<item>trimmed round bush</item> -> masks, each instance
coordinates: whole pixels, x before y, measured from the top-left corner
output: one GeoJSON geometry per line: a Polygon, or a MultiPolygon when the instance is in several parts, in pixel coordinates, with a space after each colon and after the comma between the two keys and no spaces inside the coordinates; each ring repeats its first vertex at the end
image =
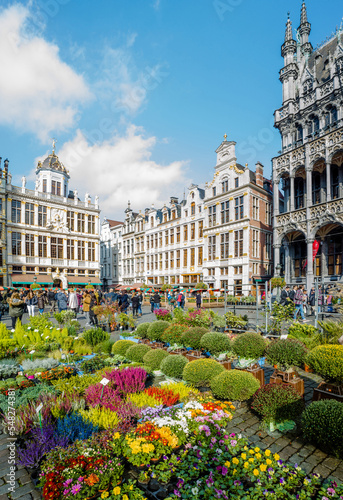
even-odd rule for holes
{"type": "Polygon", "coordinates": [[[343,385],[343,346],[339,345],[323,345],[314,348],[313,350],[309,352],[305,359],[306,363],[312,369],[326,381],[329,382],[335,382],[343,385]]]}
{"type": "Polygon", "coordinates": [[[267,345],[266,341],[260,334],[252,332],[247,332],[237,336],[234,340],[232,345],[232,349],[236,355],[246,359],[257,359],[263,356],[267,345]]]}
{"type": "Polygon", "coordinates": [[[209,387],[211,380],[222,372],[224,368],[221,364],[216,361],[212,359],[201,359],[192,361],[185,365],[183,372],[183,378],[186,382],[191,384],[195,387],[209,387]]]}
{"type": "Polygon", "coordinates": [[[140,338],[147,338],[147,331],[149,327],[152,324],[149,322],[146,322],[139,324],[136,329],[135,334],[140,338]]]}
{"type": "Polygon", "coordinates": [[[229,338],[223,333],[212,332],[208,332],[203,335],[200,341],[200,347],[211,353],[211,355],[217,356],[222,353],[227,352],[231,350],[231,342],[229,338]]]}
{"type": "Polygon", "coordinates": [[[310,404],[303,413],[301,421],[304,438],[308,441],[328,454],[333,455],[338,458],[343,458],[343,403],[333,400],[321,400],[310,404]]]}
{"type": "Polygon", "coordinates": [[[143,361],[144,363],[152,368],[152,370],[157,370],[159,369],[162,362],[167,356],[169,356],[168,352],[162,349],[151,349],[150,351],[146,353],[143,357],[143,361]]]}
{"type": "Polygon", "coordinates": [[[268,423],[273,422],[278,423],[287,420],[294,420],[301,414],[305,407],[303,398],[300,395],[292,386],[285,384],[266,384],[255,393],[253,397],[252,409],[262,416],[262,419],[268,423]]]}
{"type": "Polygon", "coordinates": [[[151,322],[147,331],[147,338],[151,340],[152,341],[160,341],[163,333],[170,325],[170,323],[166,321],[159,320],[157,321],[151,322]]]}
{"type": "Polygon", "coordinates": [[[151,349],[152,348],[145,344],[135,344],[128,348],[125,354],[125,357],[132,361],[136,362],[141,363],[143,362],[143,358],[146,353],[151,350],[151,349]]]}
{"type": "Polygon", "coordinates": [[[204,327],[192,327],[182,335],[182,344],[187,347],[190,347],[196,350],[200,348],[200,342],[203,335],[207,333],[208,329],[204,327]]]}
{"type": "Polygon", "coordinates": [[[112,354],[116,355],[118,354],[122,356],[125,356],[127,351],[129,347],[135,344],[136,343],[130,340],[119,340],[115,342],[112,347],[112,354]]]}
{"type": "Polygon", "coordinates": [[[168,377],[174,377],[172,378],[182,379],[183,371],[185,366],[189,362],[185,356],[179,355],[168,355],[162,362],[160,368],[163,373],[168,377]]]}
{"type": "Polygon", "coordinates": [[[304,344],[294,339],[279,339],[271,342],[268,346],[266,350],[266,355],[268,363],[274,365],[278,365],[279,368],[285,368],[287,369],[293,366],[301,366],[304,362],[308,351],[304,344]]]}
{"type": "Polygon", "coordinates": [[[161,338],[162,341],[171,344],[169,345],[177,344],[181,344],[182,342],[182,337],[185,332],[188,331],[189,327],[185,325],[177,324],[172,324],[162,333],[161,338]]]}
{"type": "Polygon", "coordinates": [[[259,389],[260,385],[259,381],[250,373],[239,370],[225,370],[220,374],[218,375],[211,380],[211,389],[214,395],[219,398],[222,399],[234,401],[242,401],[247,400],[259,389]]]}

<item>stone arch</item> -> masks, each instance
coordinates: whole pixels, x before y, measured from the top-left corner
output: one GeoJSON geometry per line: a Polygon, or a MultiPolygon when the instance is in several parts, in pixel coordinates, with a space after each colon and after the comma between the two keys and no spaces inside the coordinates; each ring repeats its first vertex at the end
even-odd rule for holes
{"type": "Polygon", "coordinates": [[[318,157],[314,159],[311,165],[312,171],[318,171],[322,174],[326,167],[326,162],[325,158],[320,155],[318,155],[318,157]]]}
{"type": "Polygon", "coordinates": [[[334,229],[340,226],[343,227],[342,223],[336,220],[335,216],[331,214],[324,214],[320,218],[320,220],[314,221],[312,224],[310,236],[311,239],[315,239],[317,235],[320,237],[324,237],[328,234],[334,229]]]}
{"type": "Polygon", "coordinates": [[[335,150],[330,157],[330,163],[339,166],[337,167],[341,167],[343,164],[343,148],[339,147],[335,150]]]}

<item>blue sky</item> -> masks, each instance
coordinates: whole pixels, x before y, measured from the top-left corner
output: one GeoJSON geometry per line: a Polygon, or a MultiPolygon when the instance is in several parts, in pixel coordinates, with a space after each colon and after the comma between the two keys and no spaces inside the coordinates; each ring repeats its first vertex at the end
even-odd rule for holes
{"type": "MultiPolygon", "coordinates": [[[[0,18],[3,34],[0,43],[0,60],[2,71],[0,86],[0,109],[1,157],[10,159],[10,167],[16,184],[24,174],[33,185],[33,168],[37,160],[49,152],[52,137],[56,137],[58,155],[72,174],[70,188],[100,196],[104,216],[119,218],[129,198],[136,210],[167,201],[170,195],[180,195],[191,182],[202,184],[212,178],[215,154],[225,132],[235,142],[238,161],[251,167],[259,160],[266,166],[266,175],[270,175],[271,158],[280,150],[279,134],[273,127],[273,111],[281,106],[281,85],[277,76],[283,62],[280,53],[288,10],[295,30],[299,25],[301,0],[201,0],[81,0],[33,0],[27,3],[1,2],[0,18]]],[[[308,17],[312,25],[311,41],[314,47],[340,25],[343,13],[341,0],[331,0],[327,8],[318,0],[307,1],[308,17]]]]}

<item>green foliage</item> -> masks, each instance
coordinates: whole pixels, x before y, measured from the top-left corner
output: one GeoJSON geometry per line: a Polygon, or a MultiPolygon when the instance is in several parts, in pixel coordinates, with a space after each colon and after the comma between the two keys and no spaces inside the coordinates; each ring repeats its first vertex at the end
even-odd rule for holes
{"type": "Polygon", "coordinates": [[[260,334],[252,332],[247,332],[237,336],[234,340],[232,345],[232,349],[237,356],[248,359],[253,359],[255,360],[263,356],[267,345],[266,341],[260,334]]]}
{"type": "Polygon", "coordinates": [[[187,383],[191,384],[195,387],[209,387],[211,381],[215,376],[220,374],[224,369],[222,365],[216,361],[211,359],[200,359],[192,361],[185,365],[183,372],[183,378],[187,383]]]}
{"type": "Polygon", "coordinates": [[[148,329],[151,324],[152,323],[146,322],[142,323],[140,323],[137,327],[135,333],[139,338],[147,338],[147,333],[148,329]]]}
{"type": "Polygon", "coordinates": [[[109,340],[106,340],[97,345],[94,352],[106,354],[111,354],[112,347],[114,344],[114,342],[108,339],[109,340]]]}
{"type": "Polygon", "coordinates": [[[272,422],[277,423],[287,420],[296,420],[305,408],[304,401],[296,389],[289,385],[285,384],[267,384],[260,388],[255,394],[253,398],[252,409],[262,416],[263,420],[268,423],[272,422]]]}
{"type": "Polygon", "coordinates": [[[208,289],[208,285],[203,282],[200,282],[195,285],[195,289],[201,289],[206,290],[208,289]]]}
{"type": "Polygon", "coordinates": [[[320,339],[320,344],[337,344],[339,339],[343,334],[343,321],[338,322],[338,321],[327,320],[325,321],[318,321],[319,326],[322,328],[322,332],[319,333],[320,339]]]}
{"type": "Polygon", "coordinates": [[[260,386],[259,381],[250,373],[239,370],[224,370],[223,372],[211,380],[211,388],[214,395],[219,398],[232,401],[242,401],[247,400],[257,391],[260,386]]]}
{"type": "Polygon", "coordinates": [[[183,345],[187,347],[191,347],[194,349],[199,349],[200,347],[201,338],[208,332],[208,328],[204,327],[193,327],[189,329],[182,335],[182,338],[181,340],[183,345]]]}
{"type": "Polygon", "coordinates": [[[264,314],[270,316],[270,322],[268,326],[268,331],[275,333],[279,335],[281,334],[282,328],[284,322],[293,319],[294,314],[295,306],[293,302],[289,302],[285,305],[280,304],[279,302],[275,301],[272,305],[272,309],[270,313],[268,304],[265,305],[265,309],[264,314]]]}
{"type": "Polygon", "coordinates": [[[128,348],[125,354],[126,358],[132,361],[140,363],[143,363],[143,358],[146,353],[152,349],[148,345],[142,344],[135,344],[128,348]]]}
{"type": "Polygon", "coordinates": [[[112,349],[112,354],[117,355],[126,356],[126,352],[130,346],[137,345],[134,341],[128,340],[119,340],[113,344],[112,349]]]}
{"type": "Polygon", "coordinates": [[[174,317],[173,322],[178,323],[184,323],[185,321],[185,314],[183,309],[178,307],[174,309],[173,313],[174,317]]]}
{"type": "Polygon", "coordinates": [[[187,357],[180,355],[169,355],[163,359],[160,368],[163,373],[168,377],[180,379],[182,378],[184,368],[188,362],[187,357]]]}
{"type": "Polygon", "coordinates": [[[316,347],[307,354],[305,361],[307,365],[328,382],[335,382],[343,385],[343,346],[339,345],[324,345],[316,347]]]}
{"type": "Polygon", "coordinates": [[[146,353],[143,357],[143,363],[151,367],[153,371],[159,369],[163,360],[169,355],[166,350],[158,349],[152,349],[146,353]]]}
{"type": "Polygon", "coordinates": [[[172,323],[162,334],[161,339],[162,341],[170,344],[171,345],[176,344],[174,343],[179,344],[181,343],[182,335],[188,330],[188,326],[182,324],[172,323]]]}
{"type": "Polygon", "coordinates": [[[50,317],[49,313],[43,313],[42,315],[32,316],[29,319],[29,323],[25,326],[30,326],[34,329],[39,329],[40,331],[44,331],[44,330],[54,326],[52,322],[50,321],[50,317]]]}
{"type": "Polygon", "coordinates": [[[271,287],[272,289],[277,288],[283,288],[286,284],[285,279],[282,277],[273,277],[271,280],[271,287]]]}
{"type": "Polygon", "coordinates": [[[83,372],[88,373],[92,373],[105,367],[108,364],[101,357],[97,356],[91,359],[88,359],[81,363],[80,368],[83,372]]]}
{"type": "Polygon", "coordinates": [[[274,365],[278,365],[279,368],[285,368],[287,369],[293,366],[301,367],[303,364],[308,351],[302,343],[297,340],[293,339],[279,339],[271,342],[268,346],[266,350],[266,355],[268,363],[274,365]]]}
{"type": "Polygon", "coordinates": [[[293,336],[291,337],[297,338],[307,336],[313,336],[319,333],[318,329],[311,325],[306,324],[302,324],[298,322],[294,322],[289,328],[289,334],[293,336]]]}
{"type": "Polygon", "coordinates": [[[5,323],[0,323],[0,340],[9,339],[10,337],[9,332],[7,328],[5,323]]]}
{"type": "Polygon", "coordinates": [[[333,455],[338,458],[343,459],[343,403],[333,400],[323,400],[311,403],[303,413],[301,422],[304,438],[308,441],[328,454],[333,455]]]}
{"type": "Polygon", "coordinates": [[[225,333],[209,332],[203,335],[200,342],[200,346],[207,351],[211,353],[211,355],[216,356],[222,353],[227,352],[231,350],[231,342],[225,333]]]}
{"type": "Polygon", "coordinates": [[[243,329],[247,323],[248,322],[244,319],[243,319],[241,315],[235,315],[233,312],[229,311],[224,315],[226,320],[226,324],[228,328],[241,329],[243,329]]]}
{"type": "Polygon", "coordinates": [[[88,345],[92,346],[93,347],[102,342],[109,340],[109,334],[103,331],[102,328],[93,327],[83,332],[83,337],[88,345]]]}
{"type": "Polygon", "coordinates": [[[51,381],[51,384],[55,387],[57,391],[67,394],[72,394],[76,392],[82,395],[87,388],[91,385],[98,383],[103,378],[102,375],[95,373],[94,375],[88,374],[90,375],[83,375],[82,377],[78,376],[73,376],[68,379],[60,379],[51,381]]]}
{"type": "Polygon", "coordinates": [[[169,322],[165,321],[158,320],[151,323],[147,331],[147,338],[148,338],[152,341],[160,341],[163,333],[169,326],[169,322]]]}

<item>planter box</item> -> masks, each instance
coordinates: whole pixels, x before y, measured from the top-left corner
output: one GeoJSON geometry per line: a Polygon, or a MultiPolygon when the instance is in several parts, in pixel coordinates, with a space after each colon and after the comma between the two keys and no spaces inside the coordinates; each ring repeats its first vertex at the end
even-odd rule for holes
{"type": "Polygon", "coordinates": [[[196,360],[199,359],[204,358],[203,352],[202,351],[190,350],[192,351],[188,351],[184,354],[186,358],[190,361],[196,360]]]}
{"type": "Polygon", "coordinates": [[[256,365],[251,368],[246,369],[243,371],[245,371],[252,374],[260,383],[260,387],[261,387],[266,384],[265,383],[264,370],[257,365],[256,365]]]}
{"type": "Polygon", "coordinates": [[[333,399],[343,403],[343,385],[339,386],[334,384],[330,384],[323,382],[318,385],[318,387],[314,389],[312,401],[319,401],[325,399],[333,399]]]}
{"type": "Polygon", "coordinates": [[[173,351],[169,351],[169,354],[176,355],[184,355],[188,352],[187,351],[186,349],[177,349],[173,351]]]}
{"type": "Polygon", "coordinates": [[[230,360],[222,360],[224,361],[219,361],[219,362],[225,369],[230,370],[232,369],[232,364],[230,360]]]}
{"type": "Polygon", "coordinates": [[[293,386],[299,393],[302,397],[304,394],[304,380],[299,377],[298,373],[292,370],[286,372],[276,369],[270,379],[270,384],[285,384],[293,386]]]}

